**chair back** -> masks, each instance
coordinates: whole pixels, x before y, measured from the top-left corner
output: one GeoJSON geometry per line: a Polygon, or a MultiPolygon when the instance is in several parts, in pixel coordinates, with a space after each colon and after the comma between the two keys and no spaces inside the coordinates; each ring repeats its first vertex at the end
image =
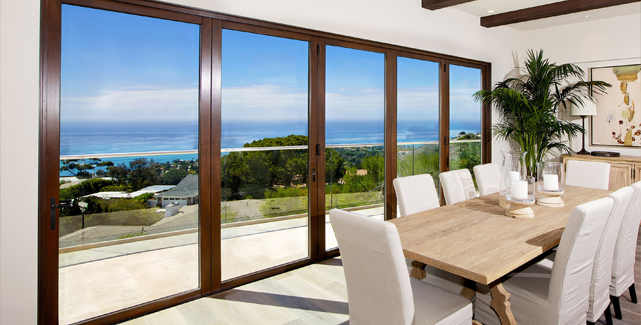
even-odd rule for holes
{"type": "Polygon", "coordinates": [[[430,174],[421,174],[412,176],[402,177],[394,179],[393,183],[397,198],[401,217],[411,214],[439,207],[440,205],[438,195],[435,188],[434,182],[430,174]]]}
{"type": "Polygon", "coordinates": [[[610,294],[614,296],[618,297],[634,283],[634,269],[638,234],[641,221],[641,181],[631,185],[634,190],[633,197],[624,216],[620,227],[615,245],[612,269],[612,277],[610,285],[610,294]]]}
{"type": "Polygon", "coordinates": [[[501,171],[499,165],[494,163],[487,163],[489,164],[478,165],[473,167],[473,171],[476,178],[478,188],[480,196],[483,196],[494,193],[499,192],[500,188],[501,176],[501,171]]]}
{"type": "Polygon", "coordinates": [[[609,293],[609,285],[611,280],[613,256],[618,233],[620,229],[623,217],[627,210],[634,193],[634,189],[628,186],[608,195],[614,202],[613,207],[598,245],[592,270],[592,276],[590,288],[589,305],[587,320],[591,322],[596,322],[610,304],[609,293]]]}
{"type": "Polygon", "coordinates": [[[609,190],[610,163],[572,160],[567,161],[565,183],[567,185],[609,190]]]}
{"type": "Polygon", "coordinates": [[[557,250],[548,290],[548,303],[552,309],[558,311],[556,324],[579,324],[582,319],[584,324],[589,304],[588,300],[592,267],[598,245],[608,218],[612,210],[614,199],[607,197],[577,206],[572,212],[563,233],[557,250]]]}
{"type": "Polygon", "coordinates": [[[439,174],[440,183],[445,197],[446,204],[449,205],[453,204],[476,197],[476,189],[475,189],[471,174],[468,169],[461,169],[452,171],[444,172],[439,174]]]}
{"type": "Polygon", "coordinates": [[[399,235],[397,229],[394,224],[333,208],[330,212],[330,220],[335,233],[342,259],[348,297],[350,324],[412,324],[414,320],[414,303],[412,290],[399,235]]]}

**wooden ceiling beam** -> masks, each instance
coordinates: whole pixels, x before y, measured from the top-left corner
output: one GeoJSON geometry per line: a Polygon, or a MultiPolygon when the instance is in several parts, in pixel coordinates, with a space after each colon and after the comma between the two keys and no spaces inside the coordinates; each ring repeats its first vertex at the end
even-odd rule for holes
{"type": "Polygon", "coordinates": [[[488,27],[495,27],[522,22],[535,20],[574,13],[602,8],[636,2],[641,2],[641,0],[568,0],[509,12],[483,17],[481,17],[481,26],[488,27]]]}
{"type": "Polygon", "coordinates": [[[475,1],[473,0],[422,0],[422,7],[426,9],[433,10],[435,10],[457,5],[465,3],[475,1]]]}

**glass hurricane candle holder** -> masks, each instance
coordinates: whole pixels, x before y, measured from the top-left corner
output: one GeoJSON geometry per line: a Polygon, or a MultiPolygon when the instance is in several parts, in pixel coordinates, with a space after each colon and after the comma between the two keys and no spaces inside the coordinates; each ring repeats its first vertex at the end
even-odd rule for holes
{"type": "Polygon", "coordinates": [[[506,215],[516,218],[534,218],[534,213],[530,206],[535,203],[536,181],[534,177],[529,176],[517,179],[511,179],[505,184],[507,185],[506,192],[506,201],[511,205],[506,211],[506,215]]]}
{"type": "Polygon", "coordinates": [[[525,159],[526,151],[502,151],[503,158],[500,189],[499,194],[500,196],[499,205],[504,208],[509,208],[510,204],[506,199],[507,189],[511,181],[524,179],[527,174],[526,171],[525,159]]]}
{"type": "Polygon", "coordinates": [[[564,173],[563,164],[559,162],[542,162],[538,164],[538,180],[537,191],[541,194],[536,204],[551,207],[564,207],[564,202],[560,196],[564,194],[564,173]]]}

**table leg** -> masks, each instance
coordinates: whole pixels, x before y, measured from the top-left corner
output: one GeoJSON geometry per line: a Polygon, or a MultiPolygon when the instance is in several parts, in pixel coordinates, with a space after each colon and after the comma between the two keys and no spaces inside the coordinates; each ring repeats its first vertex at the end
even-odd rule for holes
{"type": "Polygon", "coordinates": [[[412,277],[420,280],[426,277],[426,271],[425,273],[426,264],[417,261],[413,261],[411,262],[412,266],[412,269],[410,273],[411,278],[412,277]]]}
{"type": "Polygon", "coordinates": [[[501,282],[499,281],[490,284],[490,291],[492,299],[490,305],[496,313],[500,320],[502,325],[516,325],[516,322],[511,310],[511,305],[509,301],[510,293],[506,291],[501,282]]]}
{"type": "Polygon", "coordinates": [[[466,298],[471,301],[474,297],[476,293],[476,282],[469,280],[465,280],[462,288],[459,294],[460,295],[466,298]]]}

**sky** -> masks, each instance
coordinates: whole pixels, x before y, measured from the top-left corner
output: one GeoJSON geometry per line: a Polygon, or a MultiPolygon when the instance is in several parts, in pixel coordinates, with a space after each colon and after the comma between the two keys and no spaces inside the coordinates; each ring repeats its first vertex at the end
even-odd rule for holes
{"type": "MultiPolygon", "coordinates": [[[[100,123],[104,124],[168,122],[196,122],[198,117],[199,41],[200,29],[198,25],[73,6],[63,4],[62,27],[61,121],[63,125],[100,123]]],[[[241,121],[292,122],[296,133],[304,132],[308,118],[308,42],[223,29],[222,40],[222,124],[241,121]]],[[[362,121],[382,128],[384,116],[384,54],[331,46],[327,46],[326,89],[326,117],[328,130],[333,122],[362,121]]],[[[399,57],[398,66],[398,109],[399,133],[407,132],[404,140],[411,140],[411,127],[433,131],[438,126],[438,64],[431,62],[399,57]],[[425,121],[423,126],[416,121],[425,121]]],[[[451,70],[451,117],[453,133],[467,125],[480,127],[480,105],[470,97],[480,86],[480,70],[453,66],[451,70]]]]}

